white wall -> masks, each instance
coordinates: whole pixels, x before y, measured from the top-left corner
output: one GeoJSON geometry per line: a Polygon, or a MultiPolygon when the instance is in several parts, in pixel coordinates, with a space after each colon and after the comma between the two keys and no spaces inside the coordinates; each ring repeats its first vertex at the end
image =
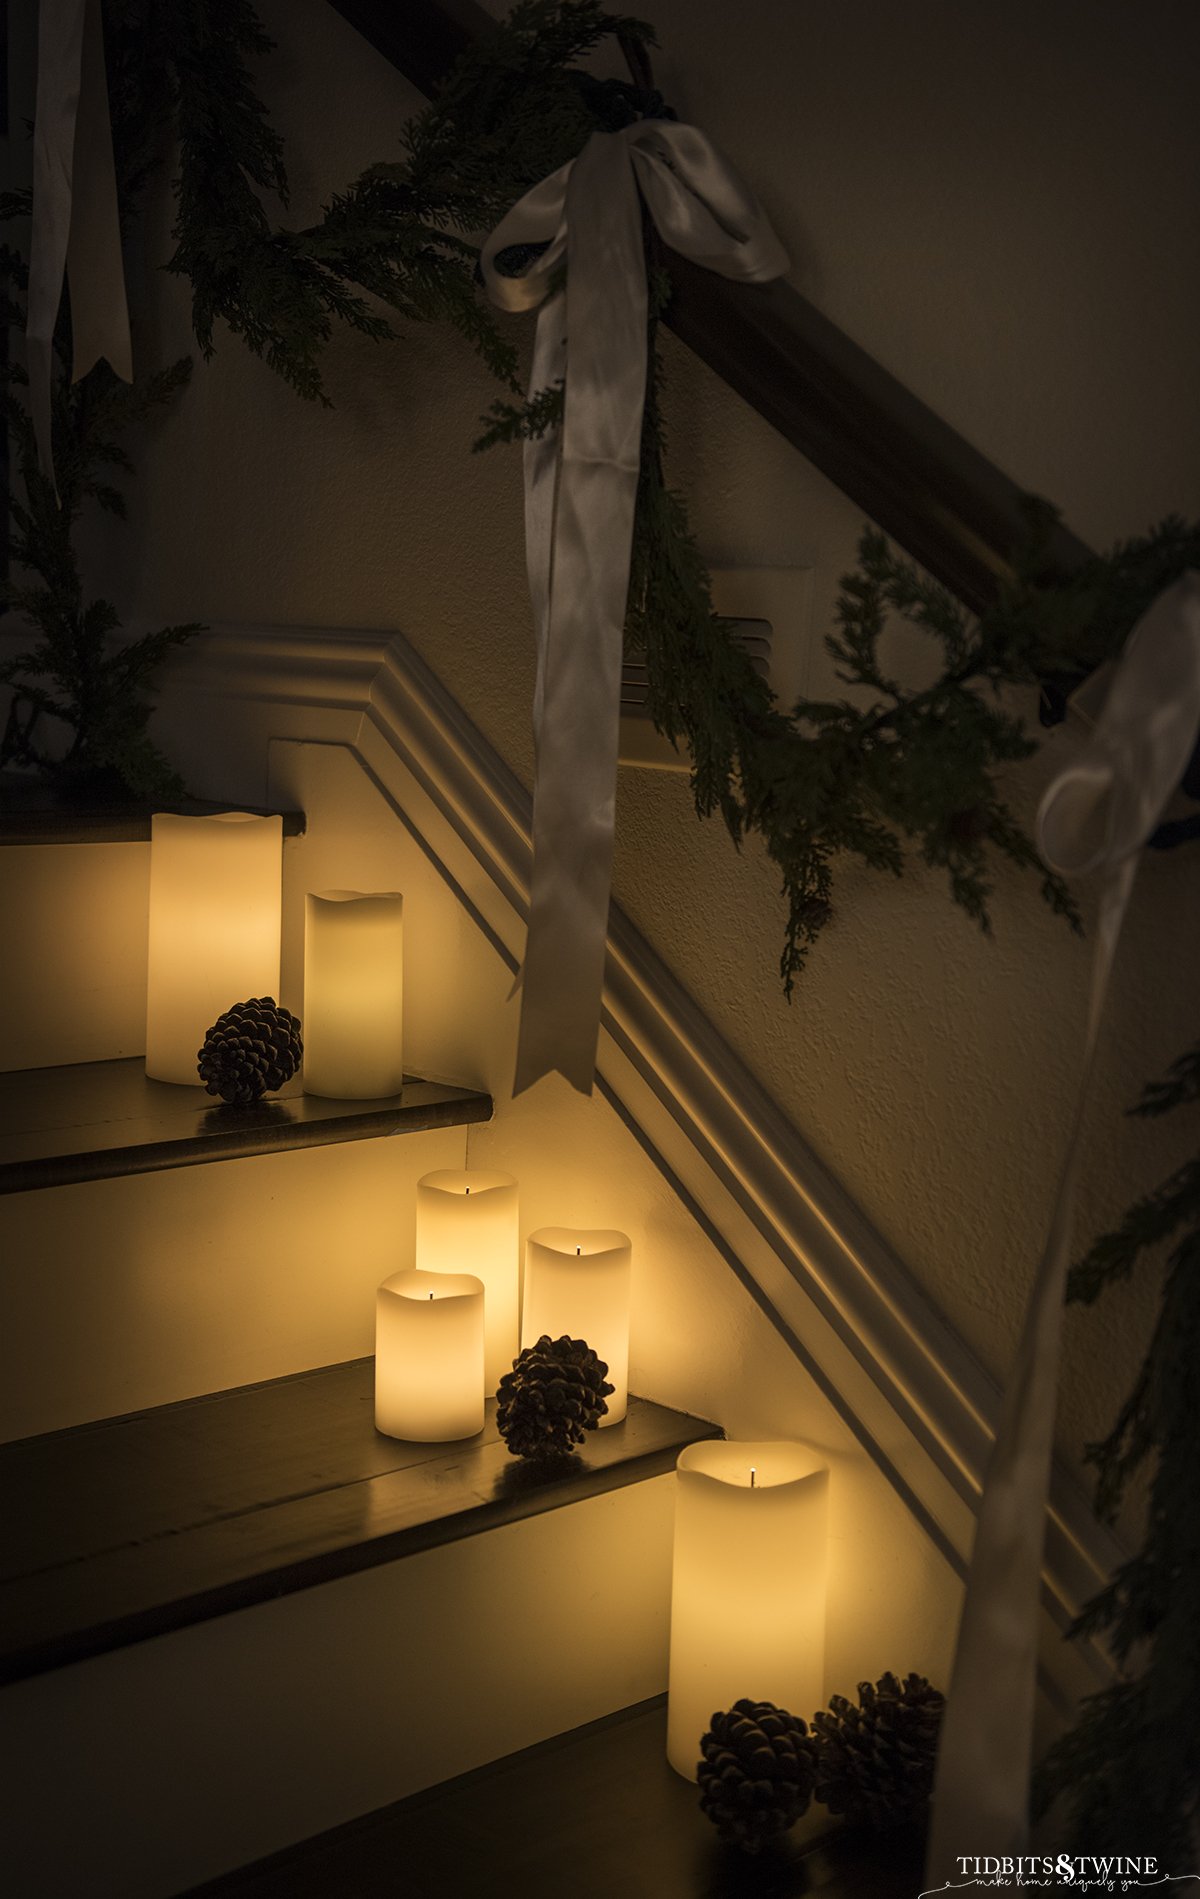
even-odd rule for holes
{"type": "MultiPolygon", "coordinates": [[[[722,142],[760,192],[793,252],[795,283],[1019,482],[1051,495],[1077,531],[1099,543],[1139,531],[1170,508],[1200,513],[1200,467],[1194,454],[1197,177],[1191,85],[1200,15],[1173,0],[1132,9],[1115,0],[1017,0],[1002,9],[923,0],[902,8],[851,0],[747,0],[732,17],[723,0],[649,0],[664,46],[657,70],[671,97],[722,142]]],[[[1031,881],[998,876],[995,945],[983,942],[931,879],[913,871],[899,887],[846,866],[838,874],[838,914],[789,1010],[774,976],[783,921],[773,873],[753,845],[737,857],[715,827],[695,822],[680,778],[621,772],[615,894],[993,1373],[1003,1376],[1042,1235],[1076,1065],[1089,954],[1041,909],[1031,881]]],[[[143,453],[128,529],[95,546],[94,570],[130,613],[222,620],[402,628],[517,770],[529,776],[531,670],[517,457],[466,452],[492,388],[457,338],[411,329],[389,350],[340,337],[326,357],[333,414],[303,405],[229,337],[143,453]]],[[[860,525],[856,511],[703,368],[667,338],[673,476],[688,490],[704,553],[721,565],[811,565],[818,628],[828,617],[860,525]]],[[[1098,1229],[1185,1151],[1178,1128],[1124,1122],[1120,1112],[1196,1031],[1188,1000],[1200,906],[1196,851],[1148,861],[1120,958],[1090,1122],[1080,1232],[1098,1229]]],[[[416,95],[320,0],[270,0],[261,11],[281,45],[261,77],[291,157],[294,225],[367,162],[392,156],[416,95]]],[[[1135,1287],[1068,1321],[1061,1438],[1071,1453],[1107,1427],[1153,1316],[1149,1290],[1135,1287]]],[[[182,287],[155,273],[166,247],[162,205],[133,284],[139,353],[152,363],[189,347],[182,287]]],[[[757,1383],[750,1405],[773,1409],[775,1383],[757,1383]]]]}

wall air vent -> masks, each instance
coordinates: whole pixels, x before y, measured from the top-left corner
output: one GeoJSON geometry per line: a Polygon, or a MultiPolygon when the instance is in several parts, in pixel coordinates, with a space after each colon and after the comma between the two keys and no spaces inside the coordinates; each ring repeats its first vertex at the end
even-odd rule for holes
{"type": "MultiPolygon", "coordinates": [[[[638,656],[626,656],[623,662],[620,701],[622,717],[647,718],[648,674],[644,660],[638,656]]],[[[769,622],[758,620],[734,621],[736,640],[746,649],[757,672],[764,678],[770,678],[771,643],[773,630],[769,622]]]]}
{"type": "MultiPolygon", "coordinates": [[[[810,574],[808,569],[725,569],[710,572],[715,609],[734,624],[737,638],[747,651],[756,670],[767,679],[781,701],[790,706],[802,694],[807,683],[808,606],[810,574]]],[[[677,750],[654,727],[647,708],[647,668],[639,655],[627,655],[623,661],[620,706],[620,762],[624,765],[675,771],[691,770],[687,750],[677,750]]]]}

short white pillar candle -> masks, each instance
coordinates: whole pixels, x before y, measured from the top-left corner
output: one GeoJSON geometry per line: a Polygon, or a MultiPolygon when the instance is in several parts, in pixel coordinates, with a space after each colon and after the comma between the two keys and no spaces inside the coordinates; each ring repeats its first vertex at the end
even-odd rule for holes
{"type": "Polygon", "coordinates": [[[631,1282],[631,1242],[624,1233],[613,1230],[577,1230],[547,1226],[527,1238],[521,1337],[523,1349],[545,1334],[554,1339],[565,1334],[585,1341],[608,1366],[607,1379],[615,1388],[607,1400],[608,1411],[600,1420],[600,1429],[622,1421],[627,1412],[629,1329],[631,1282]]]}
{"type": "Polygon", "coordinates": [[[441,1169],[421,1177],[416,1186],[416,1264],[421,1270],[441,1272],[471,1272],[484,1285],[485,1381],[488,1392],[493,1395],[503,1374],[510,1370],[518,1349],[519,1269],[518,1190],[516,1179],[504,1173],[475,1169],[441,1169]]]}
{"type": "Polygon", "coordinates": [[[319,1096],[346,1099],[371,1099],[398,1094],[402,1088],[403,898],[399,893],[367,893],[332,889],[306,895],[303,1031],[305,1092],[319,1096]]]}
{"type": "Polygon", "coordinates": [[[696,1780],[701,1741],[714,1712],[728,1710],[741,1697],[771,1701],[807,1721],[824,1703],[824,1635],[827,1552],[827,1469],[813,1451],[790,1442],[703,1442],[687,1447],[678,1458],[669,1668],[668,1758],[682,1776],[696,1780]]]}
{"type": "Polygon", "coordinates": [[[468,1274],[444,1274],[411,1269],[393,1274],[377,1289],[375,1392],[375,1427],[383,1434],[408,1441],[441,1442],[472,1437],[483,1428],[485,1399],[483,1365],[484,1289],[480,1279],[468,1274]]]}
{"type": "Polygon", "coordinates": [[[155,812],[151,821],[147,995],[146,1073],[156,1080],[201,1086],[196,1066],[204,1036],[219,1016],[236,1003],[265,996],[279,998],[282,841],[282,817],[230,812],[197,818],[155,812]]]}

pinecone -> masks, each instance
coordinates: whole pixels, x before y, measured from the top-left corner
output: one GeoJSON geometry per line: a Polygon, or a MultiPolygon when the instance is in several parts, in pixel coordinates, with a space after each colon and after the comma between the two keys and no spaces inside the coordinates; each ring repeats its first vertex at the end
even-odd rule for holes
{"type": "Polygon", "coordinates": [[[511,1370],[502,1377],[497,1393],[497,1426],[511,1453],[528,1458],[554,1457],[568,1453],[572,1446],[583,1442],[586,1432],[597,1428],[601,1416],[607,1411],[606,1397],[615,1387],[605,1381],[608,1367],[584,1341],[563,1336],[553,1341],[544,1333],[536,1344],[521,1351],[511,1370]]]}
{"type": "Polygon", "coordinates": [[[818,1743],[817,1799],[827,1804],[831,1812],[880,1829],[922,1819],[929,1804],[944,1696],[923,1677],[911,1672],[902,1683],[889,1671],[875,1683],[859,1683],[857,1709],[843,1696],[832,1696],[829,1709],[813,1716],[818,1743]]]}
{"type": "Polygon", "coordinates": [[[812,1798],[817,1768],[817,1744],[803,1720],[769,1702],[740,1699],[730,1711],[713,1713],[710,1731],[703,1736],[698,1774],[702,1810],[714,1821],[721,1839],[756,1853],[764,1843],[786,1830],[807,1810],[812,1798]]]}
{"type": "Polygon", "coordinates": [[[303,1054],[299,1019],[268,996],[235,1004],[208,1029],[198,1060],[198,1072],[210,1094],[219,1094],[225,1102],[245,1106],[258,1101],[266,1090],[277,1090],[297,1072],[303,1054]]]}

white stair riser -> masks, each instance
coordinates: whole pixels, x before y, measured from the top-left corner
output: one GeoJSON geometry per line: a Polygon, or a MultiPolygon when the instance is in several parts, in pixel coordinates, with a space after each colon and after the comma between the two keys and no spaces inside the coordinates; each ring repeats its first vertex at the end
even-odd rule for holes
{"type": "Polygon", "coordinates": [[[0,983],[0,1069],[10,1070],[116,1058],[144,1052],[149,843],[0,847],[0,912],[5,918],[3,979],[0,983]]]}
{"type": "MultiPolygon", "coordinates": [[[[7,1878],[24,1899],[158,1899],[486,1762],[665,1689],[674,1479],[663,1476],[21,1683],[0,1694],[0,1745],[7,1763],[1,1795],[7,1878]]],[[[395,1891],[405,1890],[405,1868],[396,1866],[395,1891]]]]}
{"type": "Polygon", "coordinates": [[[463,1166],[467,1129],[453,1127],[1,1196],[0,1204],[0,1440],[17,1438],[361,1356],[374,1350],[375,1288],[382,1279],[413,1261],[416,1179],[429,1170],[463,1166]]]}

